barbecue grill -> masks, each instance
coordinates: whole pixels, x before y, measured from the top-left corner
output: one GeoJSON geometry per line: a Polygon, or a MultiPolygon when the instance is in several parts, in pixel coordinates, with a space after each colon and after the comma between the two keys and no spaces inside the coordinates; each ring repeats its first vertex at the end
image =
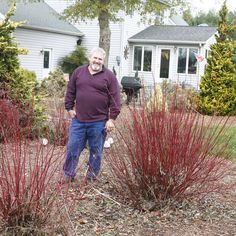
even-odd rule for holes
{"type": "Polygon", "coordinates": [[[125,93],[127,97],[126,103],[127,105],[131,102],[133,98],[137,101],[137,100],[139,96],[139,91],[141,87],[142,89],[141,81],[140,83],[140,78],[137,77],[125,76],[123,78],[122,76],[121,82],[122,88],[122,92],[126,92],[125,93]]]}

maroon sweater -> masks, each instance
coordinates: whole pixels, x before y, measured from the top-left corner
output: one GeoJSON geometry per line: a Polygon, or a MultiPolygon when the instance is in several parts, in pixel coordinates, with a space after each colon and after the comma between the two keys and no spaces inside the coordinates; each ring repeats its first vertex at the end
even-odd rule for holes
{"type": "Polygon", "coordinates": [[[79,121],[84,122],[89,122],[106,120],[110,119],[116,119],[116,118],[120,112],[121,103],[120,105],[120,91],[118,82],[115,76],[111,71],[104,67],[101,72],[91,75],[88,69],[88,65],[83,65],[85,66],[78,67],[73,73],[69,81],[65,98],[65,106],[66,110],[73,109],[75,105],[76,113],[76,117],[79,121]]]}

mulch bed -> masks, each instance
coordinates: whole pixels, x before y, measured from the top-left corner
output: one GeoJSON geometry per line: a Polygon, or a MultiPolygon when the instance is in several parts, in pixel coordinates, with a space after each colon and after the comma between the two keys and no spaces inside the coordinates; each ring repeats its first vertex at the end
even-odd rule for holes
{"type": "MultiPolygon", "coordinates": [[[[83,170],[77,182],[73,183],[70,187],[69,192],[74,205],[74,209],[70,214],[70,220],[67,226],[70,236],[80,235],[81,236],[92,236],[96,235],[111,236],[190,236],[218,236],[226,235],[231,236],[236,235],[236,190],[234,189],[229,193],[220,195],[214,194],[207,196],[199,201],[195,200],[180,203],[176,202],[170,202],[160,209],[155,209],[151,211],[140,211],[129,206],[119,200],[119,196],[115,195],[112,185],[109,181],[109,177],[106,171],[108,163],[103,161],[102,171],[97,181],[85,187],[83,180],[83,170]],[[81,198],[77,196],[80,191],[84,192],[81,198]]],[[[81,166],[85,165],[87,156],[86,150],[81,157],[81,166]]],[[[236,173],[232,173],[228,180],[236,182],[236,173]]],[[[236,117],[229,118],[229,124],[236,125],[236,117]]],[[[216,116],[216,124],[222,118],[216,116]]],[[[57,235],[63,235],[62,233],[57,235]]]]}
{"type": "MultiPolygon", "coordinates": [[[[119,197],[113,194],[112,186],[109,182],[107,173],[105,172],[106,164],[104,164],[102,173],[96,182],[87,186],[85,190],[84,184],[82,178],[70,186],[69,194],[71,195],[71,199],[78,197],[78,191],[85,191],[81,198],[77,198],[74,203],[74,209],[71,214],[70,223],[67,228],[70,232],[70,236],[77,235],[92,236],[96,235],[117,236],[151,236],[158,235],[169,236],[176,235],[174,236],[207,235],[236,235],[236,191],[232,190],[230,193],[221,195],[213,194],[204,198],[199,201],[184,202],[180,203],[176,202],[169,202],[163,208],[150,211],[141,211],[133,208],[119,201],[119,197]]],[[[229,177],[231,181],[236,181],[236,174],[229,177]]]]}

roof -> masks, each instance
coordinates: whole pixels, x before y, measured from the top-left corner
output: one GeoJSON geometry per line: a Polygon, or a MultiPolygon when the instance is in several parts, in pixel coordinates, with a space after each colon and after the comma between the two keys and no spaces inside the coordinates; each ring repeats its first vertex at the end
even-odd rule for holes
{"type": "Polygon", "coordinates": [[[204,43],[212,36],[217,32],[217,28],[215,27],[184,26],[168,25],[154,25],[147,28],[128,39],[129,42],[135,42],[158,43],[170,43],[193,44],[204,43]]]}
{"type": "Polygon", "coordinates": [[[173,23],[176,25],[181,25],[188,26],[188,23],[179,15],[174,15],[169,18],[173,21],[173,23]]]}
{"type": "MultiPolygon", "coordinates": [[[[25,28],[39,30],[43,31],[59,33],[68,35],[81,36],[84,34],[74,26],[68,22],[64,20],[60,19],[60,15],[52,8],[46,3],[41,1],[39,2],[34,2],[26,3],[20,0],[17,0],[17,5],[16,10],[14,14],[11,19],[15,21],[27,21],[21,28],[25,28]]],[[[8,11],[11,6],[11,2],[7,0],[0,0],[0,12],[5,15],[8,11]]]]}

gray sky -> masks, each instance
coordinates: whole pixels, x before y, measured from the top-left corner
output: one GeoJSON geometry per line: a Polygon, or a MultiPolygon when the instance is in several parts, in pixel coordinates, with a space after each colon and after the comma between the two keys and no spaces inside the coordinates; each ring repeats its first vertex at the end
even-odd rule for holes
{"type": "MultiPolygon", "coordinates": [[[[194,13],[196,13],[200,11],[208,12],[209,10],[213,9],[217,11],[219,11],[223,4],[224,0],[187,0],[190,2],[191,8],[192,9],[194,13]]],[[[229,10],[230,11],[236,11],[236,0],[227,0],[227,2],[226,3],[229,10]]]]}

